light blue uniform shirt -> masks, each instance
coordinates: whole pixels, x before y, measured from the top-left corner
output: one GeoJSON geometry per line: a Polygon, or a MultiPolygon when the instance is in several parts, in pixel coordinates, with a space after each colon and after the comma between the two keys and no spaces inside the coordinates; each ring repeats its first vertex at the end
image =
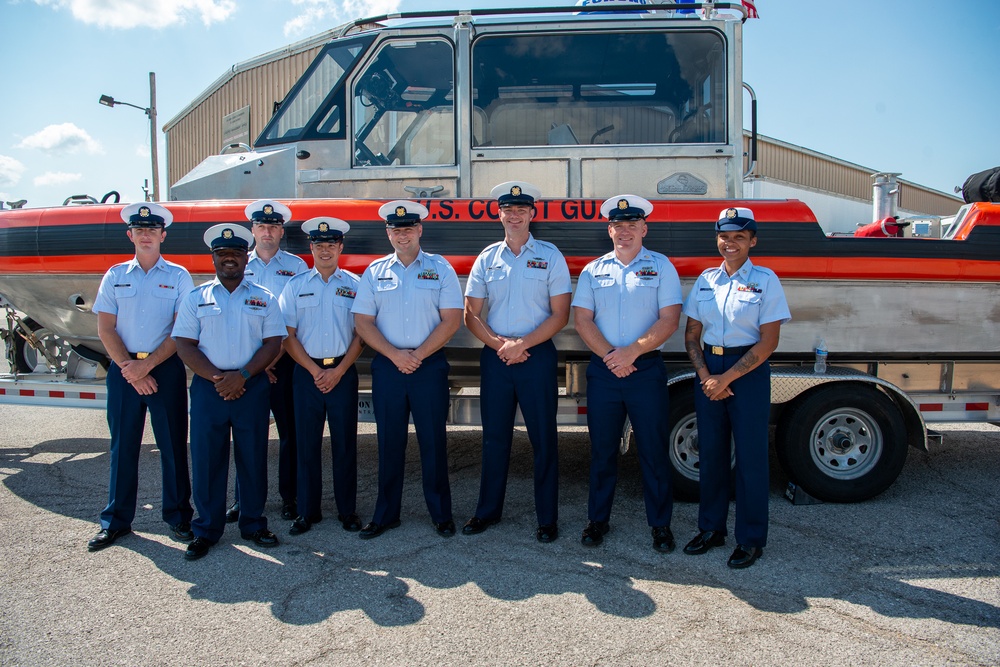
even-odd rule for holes
{"type": "Polygon", "coordinates": [[[170,335],[175,316],[183,299],[193,288],[192,278],[185,268],[161,257],[147,274],[135,259],[113,266],[104,274],[92,311],[108,313],[117,316],[116,329],[126,348],[131,353],[152,352],[170,335]]]}
{"type": "Polygon", "coordinates": [[[354,273],[338,268],[326,283],[318,271],[314,268],[289,280],[280,297],[279,302],[286,326],[296,329],[295,335],[310,357],[316,358],[339,357],[344,355],[353,337],[354,329],[353,316],[351,312],[360,280],[354,273]]]}
{"type": "Polygon", "coordinates": [[[739,270],[730,277],[726,274],[724,262],[720,267],[705,270],[696,281],[683,306],[684,315],[703,323],[703,344],[726,347],[740,347],[756,344],[760,339],[760,325],[778,321],[784,323],[792,319],[781,285],[776,275],[770,269],[754,266],[749,258],[739,270]]]}
{"type": "Polygon", "coordinates": [[[309,270],[307,263],[298,256],[279,249],[272,259],[266,264],[257,254],[256,250],[250,253],[244,275],[245,279],[260,284],[277,296],[281,294],[285,286],[292,277],[309,270]]]}
{"type": "Polygon", "coordinates": [[[264,287],[244,279],[231,294],[217,278],[192,290],[182,302],[171,336],[198,340],[198,347],[219,370],[233,370],[243,368],[262,345],[263,339],[288,336],[276,297],[264,287]]]}
{"type": "Polygon", "coordinates": [[[399,349],[414,349],[420,346],[441,321],[440,309],[463,309],[464,301],[457,275],[452,266],[441,256],[425,253],[421,250],[409,267],[404,267],[394,253],[374,261],[362,274],[352,313],[375,316],[375,325],[390,344],[399,349]]]}
{"type": "Polygon", "coordinates": [[[504,241],[492,244],[482,251],[473,264],[466,287],[466,296],[488,299],[487,325],[498,335],[508,337],[521,337],[533,331],[552,314],[550,300],[552,296],[570,293],[572,289],[569,270],[563,255],[553,244],[535,239],[529,234],[528,240],[516,256],[504,241]]]}
{"type": "Polygon", "coordinates": [[[682,303],[680,280],[676,270],[666,256],[643,248],[626,267],[617,259],[613,251],[590,262],[581,273],[572,305],[593,311],[595,324],[608,342],[615,347],[624,347],[634,342],[656,322],[661,308],[682,303]]]}

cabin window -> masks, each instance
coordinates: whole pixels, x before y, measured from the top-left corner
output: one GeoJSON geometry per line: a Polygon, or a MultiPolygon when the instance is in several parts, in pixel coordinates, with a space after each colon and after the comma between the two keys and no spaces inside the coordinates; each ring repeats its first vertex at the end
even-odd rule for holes
{"type": "Polygon", "coordinates": [[[474,42],[472,57],[474,115],[485,116],[485,130],[472,138],[476,147],[613,144],[726,143],[726,67],[723,35],[713,31],[695,32],[643,32],[485,36],[474,42]]]}
{"type": "Polygon", "coordinates": [[[344,137],[343,117],[344,95],[341,85],[345,72],[349,69],[371,39],[328,47],[321,53],[282,103],[257,140],[258,145],[281,143],[303,139],[327,139],[344,137]]]}
{"type": "Polygon", "coordinates": [[[383,45],[374,59],[355,80],[353,91],[353,126],[355,133],[354,167],[389,165],[451,165],[456,163],[453,83],[454,79],[453,50],[451,44],[443,40],[396,40],[383,45]]]}

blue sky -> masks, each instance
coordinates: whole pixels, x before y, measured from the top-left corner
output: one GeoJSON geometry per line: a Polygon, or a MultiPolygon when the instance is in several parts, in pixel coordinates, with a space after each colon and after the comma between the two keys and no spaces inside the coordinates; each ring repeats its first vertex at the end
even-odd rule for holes
{"type": "MultiPolygon", "coordinates": [[[[160,128],[232,65],[356,18],[390,11],[520,5],[524,1],[441,0],[0,0],[0,57],[5,103],[0,111],[0,200],[28,199],[29,206],[59,205],[68,195],[120,191],[126,201],[142,200],[142,182],[150,173],[148,121],[141,111],[124,107],[108,108],[97,104],[101,93],[144,107],[148,104],[148,72],[156,71],[158,122],[160,128]]],[[[744,77],[755,89],[759,102],[759,130],[764,134],[881,171],[901,171],[904,179],[949,192],[971,173],[1000,164],[1000,91],[994,76],[1000,36],[1000,0],[839,0],[756,0],[761,19],[748,21],[744,33],[744,77]]],[[[166,193],[165,146],[160,132],[161,190],[166,193]]]]}

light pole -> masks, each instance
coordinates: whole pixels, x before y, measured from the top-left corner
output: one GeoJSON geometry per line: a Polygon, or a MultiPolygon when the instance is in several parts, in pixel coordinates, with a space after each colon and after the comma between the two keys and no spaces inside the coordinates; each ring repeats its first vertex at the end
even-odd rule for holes
{"type": "Polygon", "coordinates": [[[159,192],[159,181],[157,135],[155,77],[155,72],[149,72],[150,102],[149,107],[143,107],[115,99],[107,95],[101,95],[98,103],[110,107],[118,105],[123,105],[142,110],[148,117],[150,121],[150,138],[152,173],[152,201],[160,201],[159,192]]]}

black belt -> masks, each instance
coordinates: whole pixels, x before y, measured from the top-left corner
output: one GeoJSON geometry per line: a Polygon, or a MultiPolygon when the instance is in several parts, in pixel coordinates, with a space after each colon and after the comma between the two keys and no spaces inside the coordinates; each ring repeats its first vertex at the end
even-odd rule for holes
{"type": "Polygon", "coordinates": [[[338,356],[340,357],[316,358],[309,357],[312,361],[322,368],[332,368],[338,366],[344,358],[344,356],[338,356]]]}
{"type": "Polygon", "coordinates": [[[704,345],[704,351],[717,356],[732,355],[743,355],[753,347],[753,345],[742,346],[738,347],[727,347],[704,345]]]}
{"type": "Polygon", "coordinates": [[[139,352],[135,353],[129,352],[129,357],[133,360],[141,360],[149,357],[151,353],[147,352],[139,352]]]}

